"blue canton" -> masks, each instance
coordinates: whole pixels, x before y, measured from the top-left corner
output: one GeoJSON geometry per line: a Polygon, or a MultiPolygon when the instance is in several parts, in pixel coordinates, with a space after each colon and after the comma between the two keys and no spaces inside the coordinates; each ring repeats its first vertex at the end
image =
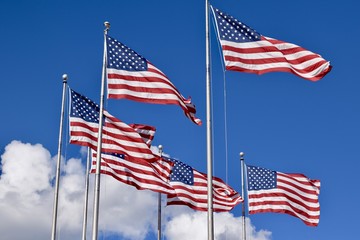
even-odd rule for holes
{"type": "Polygon", "coordinates": [[[276,175],[276,171],[274,171],[263,168],[251,166],[247,166],[248,187],[248,190],[263,190],[276,188],[276,183],[277,179],[276,175]]]}
{"type": "Polygon", "coordinates": [[[70,116],[72,117],[76,117],[81,118],[88,122],[99,123],[99,106],[93,102],[93,101],[86,97],[70,89],[71,104],[70,111],[70,116]]]}
{"type": "Polygon", "coordinates": [[[163,157],[165,159],[173,162],[174,164],[170,176],[170,181],[174,181],[181,182],[188,185],[193,185],[194,183],[194,177],[193,168],[190,166],[178,160],[169,158],[163,157]]]}
{"type": "Polygon", "coordinates": [[[147,66],[147,60],[143,57],[134,51],[115,39],[110,37],[111,36],[106,36],[107,52],[107,68],[113,68],[118,70],[135,71],[146,71],[148,67],[147,66]]]}
{"type": "Polygon", "coordinates": [[[248,42],[257,41],[261,40],[261,35],[243,23],[240,22],[236,19],[230,15],[227,14],[215,8],[213,8],[214,10],[215,20],[217,23],[218,30],[220,39],[235,42],[241,43],[242,42],[248,42]]]}

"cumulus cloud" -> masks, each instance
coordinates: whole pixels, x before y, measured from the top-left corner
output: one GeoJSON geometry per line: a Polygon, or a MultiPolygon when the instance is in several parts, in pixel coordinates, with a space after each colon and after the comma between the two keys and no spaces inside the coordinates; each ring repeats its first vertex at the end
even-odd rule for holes
{"type": "MultiPolygon", "coordinates": [[[[52,157],[49,151],[40,144],[34,145],[17,141],[12,141],[6,147],[1,159],[2,174],[0,178],[0,225],[1,239],[7,240],[28,239],[49,239],[51,234],[54,194],[54,185],[56,156],[52,157]]],[[[157,221],[157,200],[158,194],[150,191],[140,191],[130,186],[120,183],[108,176],[101,176],[99,228],[99,236],[104,237],[118,235],[124,239],[135,240],[152,238],[156,235],[157,221]]],[[[66,160],[62,160],[59,197],[57,239],[75,240],[81,237],[83,217],[85,176],[85,167],[80,159],[72,158],[66,160]]],[[[207,229],[207,217],[206,213],[194,211],[186,207],[180,206],[163,207],[163,234],[166,240],[189,239],[206,239],[207,229]]],[[[215,239],[238,239],[240,232],[241,220],[229,213],[214,214],[215,230],[215,239]]],[[[94,175],[91,174],[89,190],[88,239],[91,235],[93,199],[94,195],[94,175]]],[[[256,231],[248,220],[246,229],[252,240],[265,240],[270,239],[271,233],[267,231],[256,231]]],[[[87,149],[79,148],[84,157],[87,149]]]]}
{"type": "MultiPolygon", "coordinates": [[[[191,210],[183,213],[178,212],[171,217],[166,224],[165,229],[165,234],[167,238],[172,240],[191,239],[207,239],[207,212],[196,212],[191,210]]],[[[214,213],[214,239],[219,240],[237,240],[242,234],[241,225],[242,227],[242,222],[241,217],[234,217],[233,214],[225,212],[226,213],[214,213]]],[[[246,227],[247,239],[258,240],[266,240],[271,238],[271,232],[264,230],[256,231],[254,226],[253,226],[248,218],[246,220],[246,227]]]]}

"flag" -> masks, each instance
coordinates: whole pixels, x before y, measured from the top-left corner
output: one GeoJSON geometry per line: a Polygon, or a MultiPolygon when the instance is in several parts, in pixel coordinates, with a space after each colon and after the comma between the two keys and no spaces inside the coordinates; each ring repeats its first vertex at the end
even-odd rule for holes
{"type": "Polygon", "coordinates": [[[249,213],[252,214],[266,212],[285,213],[300,218],[307,226],[317,226],[319,222],[320,212],[320,207],[318,197],[320,190],[320,180],[311,180],[302,174],[286,174],[259,167],[247,166],[248,189],[249,209],[249,213]]]}
{"type": "Polygon", "coordinates": [[[139,133],[145,143],[150,147],[155,134],[156,128],[154,127],[142,124],[130,124],[129,126],[133,128],[135,131],[139,133]]]}
{"type": "MultiPolygon", "coordinates": [[[[152,161],[156,161],[159,157],[153,154],[149,147],[138,133],[131,127],[111,115],[106,111],[104,111],[104,124],[102,132],[102,152],[106,152],[124,154],[132,161],[143,160],[152,161]]],[[[91,147],[95,152],[97,149],[98,132],[99,122],[99,106],[88,98],[70,89],[70,139],[70,143],[91,147]]]]}
{"type": "MultiPolygon", "coordinates": [[[[119,181],[132,186],[140,190],[149,190],[166,194],[173,193],[173,188],[168,182],[169,177],[172,165],[172,163],[168,161],[161,159],[154,162],[143,161],[138,161],[134,162],[126,160],[125,156],[121,154],[110,154],[102,153],[101,158],[100,169],[100,173],[108,175],[119,181]]],[[[92,157],[93,158],[92,162],[91,173],[96,173],[96,154],[97,153],[93,152],[92,157]]]]}
{"type": "Polygon", "coordinates": [[[230,70],[251,73],[261,74],[269,72],[290,72],[307,80],[316,81],[324,77],[331,69],[330,63],[324,59],[318,54],[314,53],[294,44],[285,42],[261,35],[253,29],[229,15],[212,6],[212,12],[215,19],[218,36],[223,52],[223,57],[225,62],[226,70],[230,70]]]}
{"type": "MultiPolygon", "coordinates": [[[[207,197],[207,175],[192,168],[192,167],[174,159],[170,159],[169,160],[175,162],[170,175],[170,185],[175,189],[175,194],[168,194],[167,199],[167,205],[186,205],[195,210],[202,211],[208,211],[207,197]]],[[[231,211],[235,206],[244,201],[236,191],[226,184],[219,178],[213,177],[213,210],[216,212],[231,211]]]]}
{"type": "Polygon", "coordinates": [[[161,104],[170,104],[179,105],[183,110],[185,115],[195,123],[201,125],[201,120],[195,116],[196,110],[190,99],[185,99],[167,77],[164,73],[163,73],[146,59],[131,49],[110,36],[106,36],[107,70],[108,94],[108,98],[113,98],[118,99],[125,98],[131,100],[148,103],[161,104]]]}

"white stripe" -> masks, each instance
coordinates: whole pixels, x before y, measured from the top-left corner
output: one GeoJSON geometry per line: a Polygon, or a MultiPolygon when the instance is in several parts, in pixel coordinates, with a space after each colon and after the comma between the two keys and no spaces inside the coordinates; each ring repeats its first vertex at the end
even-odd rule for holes
{"type": "MultiPolygon", "coordinates": [[[[302,199],[297,195],[295,195],[286,191],[276,189],[273,189],[269,190],[262,190],[250,191],[248,192],[249,196],[249,203],[252,196],[250,195],[254,195],[256,196],[260,194],[277,194],[286,195],[280,197],[272,196],[257,198],[259,197],[254,197],[251,201],[254,202],[270,201],[274,202],[278,200],[282,201],[286,201],[290,203],[292,202],[291,200],[286,197],[288,197],[296,199],[304,205],[309,206],[307,207],[318,208],[320,203],[316,202],[318,203],[307,202],[306,200],[302,199]]],[[[309,210],[305,210],[303,211],[307,211],[309,210]]],[[[295,203],[294,203],[294,204],[298,205],[295,203]]]]}
{"type": "MultiPolygon", "coordinates": [[[[148,77],[151,78],[157,78],[161,79],[166,82],[170,84],[175,90],[175,87],[169,80],[165,75],[161,75],[164,74],[158,69],[150,64],[148,66],[148,69],[151,69],[159,72],[163,74],[160,74],[155,72],[145,71],[133,71],[121,70],[110,68],[107,69],[107,73],[110,74],[117,74],[126,76],[130,76],[140,78],[148,77]]],[[[164,84],[164,86],[169,86],[166,84],[164,84]]],[[[160,81],[157,83],[161,83],[160,81]]]]}
{"type": "MultiPolygon", "coordinates": [[[[243,66],[247,65],[260,70],[263,69],[271,68],[276,67],[289,67],[289,68],[301,70],[313,65],[324,60],[323,58],[319,57],[311,59],[304,61],[298,64],[292,64],[288,62],[283,61],[281,62],[267,63],[261,64],[251,64],[241,63],[241,60],[226,60],[227,65],[230,65],[232,63],[236,63],[240,62],[243,66]]],[[[285,56],[279,52],[254,53],[248,54],[240,54],[235,52],[229,51],[225,50],[223,55],[227,56],[238,57],[248,59],[271,59],[275,57],[283,57],[287,58],[288,56],[292,57],[290,56],[292,55],[285,56]]]]}
{"type": "MultiPolygon", "coordinates": [[[[267,206],[258,206],[249,208],[249,211],[270,210],[287,210],[293,213],[299,218],[307,222],[314,223],[318,223],[319,221],[319,219],[312,219],[308,218],[305,216],[296,212],[288,206],[284,205],[272,205],[271,207],[267,206]]],[[[311,216],[318,217],[320,213],[318,211],[318,214],[310,214],[311,216]]]]}
{"type": "Polygon", "coordinates": [[[260,65],[246,64],[242,64],[244,63],[226,61],[226,66],[235,66],[250,70],[264,70],[282,67],[283,68],[293,69],[297,74],[306,78],[310,78],[316,76],[320,73],[324,71],[325,69],[329,68],[330,64],[331,63],[327,62],[322,65],[316,69],[308,73],[300,73],[297,71],[287,63],[283,63],[265,64],[260,65]]]}
{"type": "MultiPolygon", "coordinates": [[[[205,211],[207,208],[207,201],[206,203],[202,203],[191,200],[189,198],[183,197],[179,197],[176,196],[172,197],[168,197],[168,198],[167,202],[170,203],[176,201],[184,202],[189,203],[193,206],[198,208],[202,208],[205,211]]],[[[213,208],[216,210],[224,210],[228,211],[232,209],[233,207],[233,205],[223,206],[225,205],[216,204],[215,200],[213,203],[213,208]]]]}
{"type": "Polygon", "coordinates": [[[116,78],[109,78],[108,80],[108,84],[121,84],[133,87],[142,87],[152,89],[168,89],[177,93],[179,92],[174,89],[174,88],[165,83],[161,82],[150,82],[138,80],[137,81],[124,79],[116,78]]]}
{"type": "Polygon", "coordinates": [[[111,172],[119,178],[123,180],[124,181],[128,181],[132,182],[137,184],[136,185],[140,186],[145,189],[154,190],[160,190],[167,193],[172,193],[172,191],[166,188],[155,184],[151,184],[140,182],[132,177],[121,175],[114,173],[113,169],[103,166],[101,166],[101,170],[103,170],[111,172]]]}
{"type": "Polygon", "coordinates": [[[243,42],[239,43],[225,40],[220,40],[221,45],[224,46],[226,45],[231,47],[238,48],[241,43],[241,49],[249,49],[263,47],[267,47],[274,46],[274,44],[273,44],[268,41],[261,40],[259,41],[247,42],[243,42]]]}
{"type": "MultiPolygon", "coordinates": [[[[104,134],[103,134],[102,139],[103,137],[103,147],[113,149],[124,149],[122,146],[132,147],[145,150],[148,149],[143,146],[148,146],[144,143],[137,143],[130,141],[123,141],[122,139],[120,142],[118,138],[108,136],[110,135],[104,134]],[[116,143],[107,143],[106,140],[111,140],[115,142],[116,143]],[[114,147],[110,146],[114,145],[114,147]]],[[[98,134],[91,131],[86,128],[78,126],[72,126],[71,129],[72,132],[78,132],[80,133],[85,132],[89,133],[92,137],[98,138],[98,134]]],[[[97,145],[97,141],[92,140],[91,139],[84,136],[70,136],[72,140],[87,139],[92,142],[95,146],[97,145]]],[[[143,156],[145,154],[145,155],[150,157],[151,159],[152,154],[141,153],[140,154],[139,156],[143,156]]],[[[139,153],[136,151],[125,150],[128,152],[138,155],[139,153]]],[[[106,129],[107,131],[107,128],[103,128],[106,129]]]]}
{"type": "Polygon", "coordinates": [[[290,178],[283,177],[279,175],[278,174],[277,178],[283,180],[287,182],[279,182],[278,180],[277,185],[280,186],[281,186],[287,189],[292,190],[298,194],[299,195],[312,199],[317,200],[318,198],[317,193],[318,195],[318,189],[315,187],[310,186],[305,184],[300,184],[299,182],[291,180],[290,178]],[[313,193],[309,193],[305,192],[298,188],[291,185],[290,184],[290,183],[295,185],[299,187],[312,192],[313,193]]]}
{"type": "MultiPolygon", "coordinates": [[[[118,150],[124,152],[130,156],[140,158],[151,159],[154,157],[149,149],[149,153],[141,153],[137,151],[133,151],[129,150],[123,148],[123,146],[128,146],[146,150],[150,148],[144,143],[137,143],[130,141],[119,141],[119,139],[112,137],[108,136],[110,135],[103,134],[102,148],[105,149],[109,149],[118,150]],[[114,140],[117,144],[110,143],[106,143],[106,140],[114,140]]],[[[85,132],[97,139],[98,137],[98,133],[93,133],[95,132],[91,131],[84,127],[78,126],[71,126],[70,130],[73,132],[78,132],[80,133],[85,132]]],[[[90,142],[91,145],[96,146],[97,146],[97,141],[91,140],[91,139],[84,136],[70,136],[70,140],[86,142],[90,142]]],[[[87,124],[94,126],[94,122],[90,124],[84,120],[80,118],[75,118],[71,117],[71,122],[77,122],[87,124]]],[[[104,129],[112,131],[113,130],[106,127],[104,127],[104,129]]],[[[124,135],[124,134],[119,133],[119,134],[124,135]]]]}
{"type": "Polygon", "coordinates": [[[224,56],[237,57],[237,58],[248,59],[265,59],[280,58],[284,58],[288,60],[288,61],[295,60],[301,58],[305,56],[317,55],[319,59],[325,60],[318,55],[319,54],[315,54],[309,51],[305,50],[290,54],[283,54],[282,52],[278,51],[267,52],[249,53],[240,53],[235,51],[227,50],[223,50],[223,52],[224,56]]]}
{"type": "Polygon", "coordinates": [[[111,94],[118,95],[122,94],[132,96],[134,96],[145,99],[151,99],[170,100],[174,100],[180,103],[184,106],[186,105],[181,101],[180,100],[177,95],[169,93],[163,94],[165,93],[154,93],[146,92],[134,91],[126,89],[108,89],[109,95],[111,94]]]}
{"type": "MultiPolygon", "coordinates": [[[[245,49],[249,49],[263,47],[275,47],[280,50],[286,50],[296,48],[301,48],[305,50],[307,50],[297,45],[292,43],[284,42],[276,43],[274,44],[269,41],[264,40],[249,42],[243,42],[239,43],[225,40],[222,40],[220,41],[222,46],[228,46],[236,48],[245,49]]],[[[274,40],[276,41],[280,41],[275,39],[267,37],[265,37],[263,38],[270,39],[274,40]]],[[[310,53],[314,54],[319,55],[317,54],[312,52],[310,53]]]]}
{"type": "MultiPolygon", "coordinates": [[[[174,193],[174,191],[169,184],[165,181],[159,179],[154,169],[148,166],[131,162],[120,158],[115,156],[104,154],[101,160],[102,163],[106,163],[109,167],[101,165],[101,170],[105,170],[111,172],[116,176],[123,180],[129,180],[144,188],[150,189],[151,190],[156,189],[165,191],[168,193],[174,193]],[[159,183],[163,185],[168,185],[168,188],[159,186],[155,183],[146,183],[136,180],[132,176],[151,181],[159,183]],[[117,170],[130,173],[131,177],[120,174],[115,172],[114,170],[117,170]],[[104,158],[119,162],[122,166],[110,163],[104,159],[104,158]],[[155,176],[147,173],[142,173],[142,171],[147,171],[155,174],[155,176]],[[129,168],[135,168],[135,170],[131,169],[129,168]]],[[[95,169],[96,165],[97,164],[92,164],[92,169],[95,169]]],[[[93,156],[93,160],[97,160],[94,158],[93,156]]],[[[94,163],[97,161],[92,161],[94,163]]]]}

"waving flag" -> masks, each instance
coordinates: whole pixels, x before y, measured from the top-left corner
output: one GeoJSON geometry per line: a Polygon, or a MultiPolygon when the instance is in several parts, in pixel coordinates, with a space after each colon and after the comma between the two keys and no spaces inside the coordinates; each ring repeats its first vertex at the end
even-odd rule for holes
{"type": "Polygon", "coordinates": [[[247,166],[248,187],[249,213],[252,214],[266,212],[285,213],[300,218],[307,226],[317,226],[319,222],[320,212],[320,206],[318,201],[318,197],[320,190],[320,181],[316,180],[311,180],[302,174],[286,174],[258,167],[251,166],[247,166]]]}
{"type": "MultiPolygon", "coordinates": [[[[175,189],[175,194],[168,194],[167,201],[167,205],[186,205],[195,210],[202,211],[207,211],[207,175],[192,168],[192,167],[174,159],[167,159],[175,163],[174,164],[170,177],[170,185],[175,189]]],[[[229,211],[235,207],[235,206],[244,201],[236,191],[226,184],[219,178],[213,177],[213,210],[216,212],[229,211]]]]}
{"type": "Polygon", "coordinates": [[[133,128],[134,130],[138,132],[146,144],[150,147],[155,134],[156,128],[154,127],[142,124],[130,124],[129,126],[133,128]]]}
{"type": "MultiPolygon", "coordinates": [[[[105,119],[102,134],[102,152],[125,154],[132,161],[144,160],[149,161],[156,161],[159,157],[153,154],[149,147],[136,130],[111,115],[106,111],[104,111],[105,119]]],[[[97,149],[98,132],[99,122],[99,106],[88,98],[70,89],[70,143],[91,147],[95,152],[97,149]]]]}
{"type": "MultiPolygon", "coordinates": [[[[101,160],[100,173],[105,174],[111,176],[115,179],[128,185],[133,186],[140,190],[149,190],[166,194],[173,193],[174,191],[172,187],[168,182],[169,177],[172,165],[172,163],[168,161],[161,159],[155,162],[142,161],[138,161],[134,162],[126,160],[124,155],[114,154],[106,154],[102,153],[101,160]]],[[[93,159],[92,164],[91,173],[96,173],[96,153],[92,154],[93,159]]]]}
{"type": "Polygon", "coordinates": [[[294,44],[285,42],[261,35],[253,29],[229,15],[213,7],[211,8],[215,19],[219,40],[222,47],[226,70],[230,70],[251,73],[261,74],[269,72],[290,72],[303,78],[308,80],[315,81],[319,80],[325,76],[331,69],[330,63],[324,59],[319,55],[294,44]]]}
{"type": "Polygon", "coordinates": [[[165,75],[157,68],[146,59],[115,39],[108,36],[106,37],[107,57],[107,68],[108,90],[108,98],[112,98],[119,99],[124,98],[141,102],[159,104],[172,104],[179,105],[183,110],[185,115],[195,123],[200,126],[202,121],[195,116],[196,110],[190,99],[185,99],[165,75]]]}

